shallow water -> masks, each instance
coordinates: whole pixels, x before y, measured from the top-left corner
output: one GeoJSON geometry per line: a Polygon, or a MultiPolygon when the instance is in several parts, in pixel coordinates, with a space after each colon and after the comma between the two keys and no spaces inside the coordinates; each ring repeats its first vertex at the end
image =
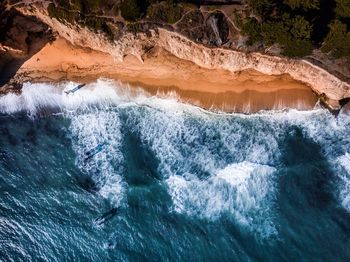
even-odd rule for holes
{"type": "Polygon", "coordinates": [[[336,118],[326,110],[298,111],[294,110],[263,112],[251,115],[215,113],[179,103],[174,96],[167,99],[147,96],[141,91],[130,91],[106,80],[100,80],[71,95],[62,95],[62,88],[71,89],[75,83],[49,84],[26,84],[20,97],[10,94],[0,98],[0,259],[6,261],[118,260],[233,261],[272,261],[291,260],[348,261],[350,257],[350,116],[342,113],[336,118]],[[87,153],[98,145],[103,145],[101,151],[87,160],[87,153]]]}

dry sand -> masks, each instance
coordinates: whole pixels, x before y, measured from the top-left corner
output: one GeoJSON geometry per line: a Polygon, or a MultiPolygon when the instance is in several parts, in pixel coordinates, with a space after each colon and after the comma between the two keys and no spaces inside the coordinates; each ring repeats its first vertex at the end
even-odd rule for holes
{"type": "Polygon", "coordinates": [[[317,101],[317,97],[307,85],[292,79],[289,75],[271,76],[249,70],[236,73],[223,70],[211,70],[202,68],[189,61],[180,59],[159,48],[154,48],[144,55],[142,61],[131,55],[125,57],[123,62],[116,61],[108,54],[87,49],[73,46],[64,39],[60,38],[51,44],[47,44],[43,49],[23,64],[19,72],[24,73],[31,79],[38,81],[52,81],[71,80],[81,82],[90,82],[102,77],[116,79],[134,86],[144,87],[151,95],[156,94],[160,95],[175,91],[183,101],[206,108],[249,113],[258,111],[262,109],[280,109],[287,108],[312,109],[317,101]]]}

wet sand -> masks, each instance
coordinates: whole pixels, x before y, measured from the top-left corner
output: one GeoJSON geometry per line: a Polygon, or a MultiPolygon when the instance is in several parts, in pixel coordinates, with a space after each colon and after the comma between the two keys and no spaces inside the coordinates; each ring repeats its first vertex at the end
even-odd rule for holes
{"type": "Polygon", "coordinates": [[[108,54],[87,49],[73,46],[61,38],[46,46],[39,52],[23,64],[18,74],[24,76],[23,80],[39,81],[55,81],[70,80],[80,82],[90,82],[102,77],[115,79],[133,86],[142,87],[151,94],[165,95],[175,91],[182,101],[209,109],[250,113],[262,110],[293,108],[304,110],[313,108],[317,101],[317,97],[307,85],[294,80],[288,75],[270,76],[250,70],[234,73],[224,70],[211,70],[202,68],[189,61],[180,59],[159,48],[153,48],[142,57],[142,61],[131,55],[125,57],[122,62],[116,60],[108,54]]]}

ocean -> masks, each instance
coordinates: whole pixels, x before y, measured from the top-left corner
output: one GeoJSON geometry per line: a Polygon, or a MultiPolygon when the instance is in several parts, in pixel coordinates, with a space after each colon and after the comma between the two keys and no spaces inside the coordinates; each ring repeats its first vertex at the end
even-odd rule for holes
{"type": "Polygon", "coordinates": [[[77,84],[72,82],[31,84],[25,83],[21,95],[8,94],[0,98],[0,261],[276,261],[350,261],[350,115],[342,112],[336,117],[323,108],[306,111],[289,110],[277,111],[264,111],[251,115],[208,111],[181,102],[174,94],[167,97],[149,96],[141,90],[127,88],[108,80],[99,80],[70,95],[63,94],[63,89],[71,89],[77,84]]]}

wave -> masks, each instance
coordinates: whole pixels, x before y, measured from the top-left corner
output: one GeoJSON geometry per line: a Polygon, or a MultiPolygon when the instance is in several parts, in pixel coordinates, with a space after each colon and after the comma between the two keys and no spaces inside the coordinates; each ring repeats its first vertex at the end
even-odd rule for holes
{"type": "Polygon", "coordinates": [[[0,112],[7,114],[25,112],[31,117],[35,117],[45,110],[51,110],[59,112],[71,121],[70,128],[73,148],[77,155],[76,165],[93,179],[99,193],[117,207],[125,205],[128,185],[123,176],[124,172],[125,153],[123,147],[125,130],[137,136],[141,144],[150,150],[157,162],[156,168],[160,178],[165,184],[172,201],[172,210],[178,213],[214,221],[223,216],[232,216],[234,220],[262,237],[268,237],[278,233],[278,227],[276,223],[277,171],[282,167],[283,144],[284,138],[296,127],[301,130],[302,134],[319,145],[328,162],[335,168],[339,183],[339,190],[336,194],[343,207],[350,212],[350,174],[349,170],[350,116],[342,113],[336,118],[326,110],[320,109],[309,111],[288,110],[284,111],[267,111],[249,115],[210,112],[191,105],[180,103],[175,95],[165,98],[149,95],[141,90],[128,88],[116,82],[108,80],[99,80],[90,84],[71,95],[64,95],[63,90],[72,88],[77,85],[71,82],[56,84],[24,84],[21,95],[8,94],[0,98],[0,112]],[[100,144],[105,144],[105,149],[91,158],[88,163],[83,163],[87,152],[100,144]]]}
{"type": "Polygon", "coordinates": [[[72,89],[79,84],[72,82],[65,82],[57,84],[40,83],[32,84],[28,82],[24,83],[20,96],[12,93],[0,97],[0,113],[11,114],[21,112],[26,112],[29,116],[34,117],[44,111],[48,110],[62,112],[82,110],[87,110],[92,107],[106,107],[124,102],[124,103],[132,101],[132,98],[139,99],[146,97],[146,93],[139,89],[130,89],[128,85],[123,85],[118,82],[110,80],[102,80],[102,79],[90,84],[75,93],[66,95],[64,91],[72,89]]]}
{"type": "Polygon", "coordinates": [[[225,214],[233,215],[235,220],[241,225],[260,234],[261,236],[266,237],[276,234],[276,229],[273,222],[271,210],[275,195],[275,188],[273,174],[276,169],[265,165],[261,165],[245,161],[243,162],[229,165],[223,169],[219,170],[207,179],[200,180],[195,175],[189,174],[184,176],[174,175],[170,177],[166,180],[174,205],[174,210],[180,213],[184,213],[191,216],[196,216],[212,220],[216,220],[225,214]]]}
{"type": "Polygon", "coordinates": [[[339,194],[342,206],[349,212],[350,212],[350,153],[347,153],[342,156],[338,158],[338,163],[341,167],[338,171],[339,176],[340,180],[340,185],[339,194]]]}
{"type": "Polygon", "coordinates": [[[119,166],[123,161],[123,154],[121,151],[121,144],[120,123],[118,115],[113,112],[94,110],[93,112],[81,114],[69,114],[71,121],[70,129],[72,134],[72,140],[73,148],[77,155],[77,165],[92,178],[101,195],[110,200],[115,207],[119,207],[124,203],[123,199],[125,194],[125,184],[122,177],[123,169],[119,166]],[[87,152],[101,144],[106,145],[102,151],[92,157],[89,161],[85,161],[87,152]]]}

